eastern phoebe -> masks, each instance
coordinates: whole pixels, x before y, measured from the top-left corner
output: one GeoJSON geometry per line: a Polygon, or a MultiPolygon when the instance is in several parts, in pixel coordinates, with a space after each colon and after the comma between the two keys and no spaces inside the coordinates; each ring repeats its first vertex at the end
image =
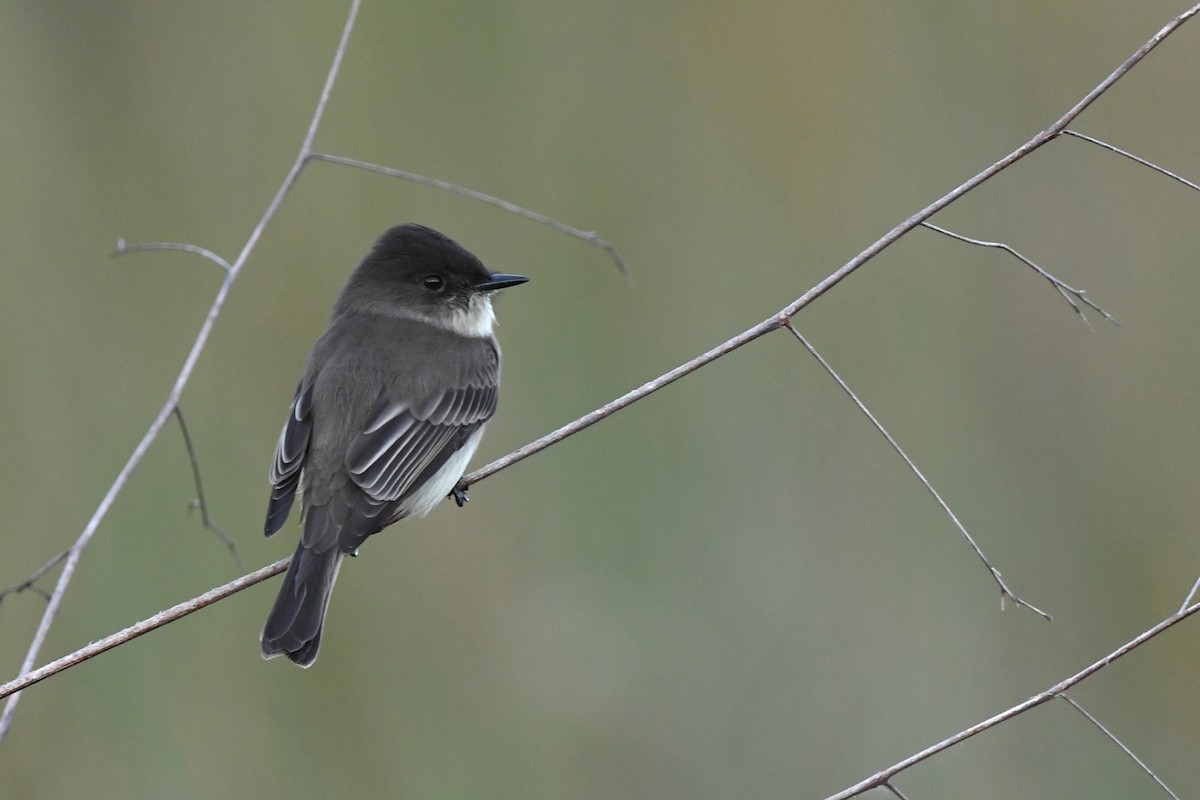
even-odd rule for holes
{"type": "Polygon", "coordinates": [[[264,659],[282,654],[303,667],[311,666],[318,654],[324,616],[341,561],[371,535],[407,516],[423,516],[452,492],[460,506],[467,498],[455,489],[496,407],[501,354],[493,332],[492,296],[497,290],[527,282],[527,277],[489,272],[479,259],[443,234],[417,224],[404,224],[387,229],[346,282],[334,306],[329,326],[310,353],[269,473],[273,487],[264,529],[270,537],[285,523],[297,491],[302,491],[302,535],[260,638],[264,659]]]}

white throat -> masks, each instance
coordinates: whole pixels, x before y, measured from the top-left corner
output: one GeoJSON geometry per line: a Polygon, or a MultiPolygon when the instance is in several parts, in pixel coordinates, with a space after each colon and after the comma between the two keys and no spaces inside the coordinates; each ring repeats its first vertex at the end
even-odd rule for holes
{"type": "Polygon", "coordinates": [[[465,336],[475,338],[487,338],[493,335],[495,319],[491,298],[488,294],[471,295],[466,309],[456,308],[448,313],[439,314],[435,316],[409,312],[413,317],[443,329],[465,336]]]}

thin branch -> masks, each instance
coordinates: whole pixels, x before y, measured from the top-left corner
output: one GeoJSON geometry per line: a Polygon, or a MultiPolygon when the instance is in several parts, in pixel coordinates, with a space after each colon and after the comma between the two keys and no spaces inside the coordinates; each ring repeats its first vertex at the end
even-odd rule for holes
{"type": "Polygon", "coordinates": [[[1114,317],[1086,296],[1086,292],[1068,285],[1010,246],[1006,243],[981,240],[956,233],[928,222],[922,222],[922,226],[957,240],[982,247],[1001,249],[1028,266],[1048,281],[1054,287],[1090,329],[1090,324],[1076,299],[1113,324],[1120,325],[1114,317]]]}
{"type": "Polygon", "coordinates": [[[182,251],[198,255],[220,266],[227,274],[234,269],[225,259],[210,250],[193,244],[172,242],[150,242],[127,244],[124,238],[118,238],[116,250],[112,254],[113,258],[136,252],[170,250],[182,251]]]}
{"type": "Polygon", "coordinates": [[[622,275],[629,277],[627,265],[612,244],[598,235],[597,231],[585,231],[565,224],[543,214],[522,207],[500,198],[445,181],[410,172],[350,158],[323,153],[311,153],[310,159],[366,170],[436,188],[499,207],[517,215],[548,226],[560,232],[592,244],[606,251],[622,275]]]}
{"type": "Polygon", "coordinates": [[[48,601],[51,599],[51,593],[36,584],[39,580],[54,567],[65,559],[71,551],[67,550],[58,554],[22,582],[0,589],[0,602],[10,594],[17,594],[27,590],[35,592],[48,601]]]}
{"type": "Polygon", "coordinates": [[[243,563],[237,550],[235,542],[228,534],[211,516],[203,487],[202,478],[198,458],[190,434],[180,407],[176,406],[173,410],[180,427],[192,469],[197,496],[189,505],[190,508],[198,508],[201,514],[203,527],[212,531],[228,548],[239,570],[244,569],[243,563]]]}
{"type": "Polygon", "coordinates": [[[1049,621],[1052,616],[1014,594],[1004,581],[999,570],[992,564],[958,517],[941,495],[891,435],[842,378],[790,321],[786,327],[833,379],[884,438],[932,496],[991,574],[1001,591],[1001,603],[1006,596],[1016,605],[1026,607],[1049,621]]]}
{"type": "Polygon", "coordinates": [[[1096,727],[1130,758],[1157,784],[1174,800],[1181,800],[1135,753],[1116,737],[1110,730],[1066,693],[1061,693],[1060,698],[1070,705],[1096,727]]]}
{"type": "Polygon", "coordinates": [[[711,362],[785,324],[786,320],[772,318],[751,328],[675,368],[649,381],[589,413],[463,477],[457,488],[465,491],[468,487],[573,435],[711,362]]]}
{"type": "Polygon", "coordinates": [[[291,557],[276,562],[172,607],[80,649],[0,686],[0,699],[11,696],[34,684],[162,626],[179,619],[286,570],[291,557]]]}
{"type": "Polygon", "coordinates": [[[1063,131],[1063,135],[1071,136],[1088,142],[1125,157],[1143,166],[1147,167],[1184,185],[1194,190],[1200,191],[1199,185],[1130,152],[1093,137],[1068,129],[1063,131]]]}
{"type": "Polygon", "coordinates": [[[1191,589],[1180,609],[1181,611],[1189,606],[1194,598],[1200,590],[1200,577],[1198,577],[1191,589]]]}
{"type": "Polygon", "coordinates": [[[894,794],[900,800],[908,800],[907,796],[902,792],[893,784],[890,782],[885,782],[883,787],[894,794]]]}
{"type": "MultiPolygon", "coordinates": [[[[351,7],[329,71],[314,113],[296,159],[234,262],[230,265],[178,376],[158,413],[70,550],[61,574],[20,670],[21,676],[31,671],[55,617],[82,554],[119,494],[156,439],[177,405],[204,348],[233,284],[269,223],[299,177],[312,150],[312,143],[323,115],[347,47],[361,0],[351,0],[351,7]]],[[[10,729],[20,693],[10,696],[0,717],[0,742],[10,729]]]]}
{"type": "Polygon", "coordinates": [[[830,796],[825,800],[845,800],[862,794],[874,788],[882,787],[899,773],[950,748],[975,735],[990,729],[1031,709],[1041,705],[1059,696],[1084,680],[1200,610],[1200,603],[1172,615],[1130,640],[1102,658],[1057,684],[1017,705],[961,731],[948,738],[905,759],[848,788],[830,796]]]}

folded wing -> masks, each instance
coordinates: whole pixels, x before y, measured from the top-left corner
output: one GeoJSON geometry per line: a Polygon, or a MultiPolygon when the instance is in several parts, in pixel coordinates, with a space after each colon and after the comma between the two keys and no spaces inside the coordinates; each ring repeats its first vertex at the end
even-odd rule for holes
{"type": "Polygon", "coordinates": [[[407,496],[429,476],[435,474],[495,412],[497,401],[496,385],[453,387],[436,394],[419,404],[405,405],[383,400],[363,430],[353,441],[347,453],[346,465],[351,478],[366,494],[376,501],[397,503],[402,506],[407,496]]]}

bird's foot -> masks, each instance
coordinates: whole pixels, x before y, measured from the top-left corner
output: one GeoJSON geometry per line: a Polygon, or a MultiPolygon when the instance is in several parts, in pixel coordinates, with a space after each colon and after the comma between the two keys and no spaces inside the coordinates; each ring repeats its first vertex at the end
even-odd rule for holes
{"type": "Polygon", "coordinates": [[[450,494],[449,497],[453,498],[456,504],[459,508],[463,507],[469,500],[466,489],[461,484],[455,486],[455,487],[450,494]]]}

